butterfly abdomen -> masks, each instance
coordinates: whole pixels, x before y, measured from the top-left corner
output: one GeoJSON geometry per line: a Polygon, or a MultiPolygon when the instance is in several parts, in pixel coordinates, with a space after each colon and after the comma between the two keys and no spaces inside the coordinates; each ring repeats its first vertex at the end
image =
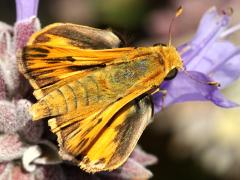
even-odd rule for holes
{"type": "Polygon", "coordinates": [[[85,106],[88,106],[94,104],[98,102],[100,98],[99,95],[99,88],[97,83],[94,78],[95,77],[89,76],[79,80],[77,80],[63,86],[62,86],[51,92],[40,100],[39,102],[33,105],[31,110],[33,117],[34,121],[35,120],[50,116],[55,116],[68,113],[69,112],[76,110],[85,106]]]}

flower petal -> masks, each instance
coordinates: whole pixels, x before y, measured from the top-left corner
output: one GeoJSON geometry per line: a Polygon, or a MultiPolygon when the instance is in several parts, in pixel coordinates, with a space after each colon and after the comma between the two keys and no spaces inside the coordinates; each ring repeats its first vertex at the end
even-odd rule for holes
{"type": "Polygon", "coordinates": [[[21,168],[21,166],[20,166],[16,163],[15,163],[10,162],[6,164],[5,167],[4,171],[0,174],[0,179],[3,180],[11,179],[12,180],[29,180],[33,179],[32,175],[24,172],[21,168]]]}
{"type": "Polygon", "coordinates": [[[152,177],[153,175],[150,171],[136,161],[131,158],[128,158],[127,162],[121,167],[109,173],[106,173],[107,177],[112,177],[112,179],[148,179],[152,177]]]}
{"type": "Polygon", "coordinates": [[[3,22],[0,22],[0,59],[4,59],[2,58],[8,54],[6,53],[9,53],[11,51],[12,47],[11,48],[12,44],[11,34],[13,33],[13,28],[7,24],[3,22]]]}
{"type": "Polygon", "coordinates": [[[140,146],[137,146],[131,154],[131,156],[130,157],[139,163],[144,166],[152,165],[156,163],[158,160],[156,156],[155,158],[155,156],[145,152],[145,150],[144,152],[140,146]]]}
{"type": "Polygon", "coordinates": [[[23,48],[26,44],[30,36],[35,32],[40,29],[40,24],[39,19],[35,17],[32,17],[23,21],[20,21],[15,24],[14,30],[15,36],[14,34],[15,45],[15,49],[18,50],[23,48]]]}
{"type": "Polygon", "coordinates": [[[40,166],[34,172],[30,173],[28,173],[22,169],[20,163],[12,162],[8,162],[10,163],[0,164],[0,169],[3,171],[0,171],[0,179],[3,180],[11,179],[12,180],[65,180],[66,178],[63,170],[60,166],[56,165],[40,166]]]}
{"type": "Polygon", "coordinates": [[[16,111],[17,121],[22,123],[23,125],[24,123],[22,122],[26,122],[25,125],[26,126],[24,126],[18,130],[18,132],[21,136],[23,138],[27,141],[30,142],[38,142],[40,139],[43,133],[44,128],[43,126],[43,122],[41,121],[35,122],[31,121],[31,116],[29,113],[29,109],[31,105],[31,104],[28,100],[24,99],[20,99],[20,100],[16,102],[16,108],[15,106],[16,111]]]}
{"type": "MultiPolygon", "coordinates": [[[[213,43],[212,43],[211,47],[207,50],[206,49],[205,54],[201,54],[201,59],[198,63],[194,68],[194,72],[195,71],[201,72],[205,74],[209,74],[211,78],[215,81],[219,82],[221,84],[221,88],[223,88],[230,84],[233,81],[237,79],[240,75],[240,67],[239,69],[240,61],[239,62],[240,54],[240,49],[230,42],[228,41],[218,41],[213,43]]],[[[188,63],[187,68],[192,70],[193,69],[189,68],[188,63]]]]}
{"type": "Polygon", "coordinates": [[[19,136],[16,134],[3,134],[1,135],[0,136],[0,162],[15,160],[20,158],[23,154],[26,149],[26,147],[24,147],[24,145],[21,141],[19,136]]]}
{"type": "Polygon", "coordinates": [[[39,0],[15,0],[16,4],[17,17],[17,21],[23,20],[33,16],[37,16],[37,13],[39,0]]]}
{"type": "MultiPolygon", "coordinates": [[[[228,56],[229,56],[234,52],[236,48],[233,44],[228,41],[221,41],[213,43],[212,42],[211,48],[210,48],[206,51],[204,55],[201,56],[201,61],[195,66],[194,71],[196,71],[201,72],[205,74],[210,74],[208,73],[213,72],[220,66],[222,66],[228,56]]],[[[191,70],[193,70],[192,68],[191,70]]]]}
{"type": "MultiPolygon", "coordinates": [[[[24,99],[17,101],[16,104],[14,102],[10,102],[5,100],[1,100],[0,103],[0,132],[11,133],[21,130],[25,127],[27,123],[31,120],[28,110],[31,105],[31,103],[27,100],[22,100],[24,99]]],[[[33,132],[31,133],[35,134],[37,133],[33,132]]],[[[36,136],[41,136],[37,134],[36,136]]]]}
{"type": "Polygon", "coordinates": [[[195,70],[195,68],[199,66],[199,62],[203,60],[202,57],[206,52],[209,48],[226,28],[229,22],[229,16],[223,14],[219,14],[216,9],[217,8],[213,7],[207,11],[202,18],[198,29],[197,32],[192,41],[181,46],[178,49],[184,62],[184,63],[189,70],[195,70]]]}
{"type": "Polygon", "coordinates": [[[24,169],[28,172],[32,172],[36,170],[38,164],[39,165],[51,165],[60,164],[62,161],[58,153],[58,149],[53,144],[48,141],[42,141],[37,145],[32,145],[26,149],[22,157],[22,165],[24,169]]]}
{"type": "Polygon", "coordinates": [[[240,74],[240,49],[238,48],[234,48],[231,53],[230,51],[231,50],[226,48],[223,52],[222,54],[223,56],[222,59],[223,63],[213,71],[209,73],[210,77],[216,81],[221,83],[221,87],[224,88],[235,80],[239,78],[240,74]],[[225,52],[225,55],[223,55],[224,54],[225,52]]]}
{"type": "Polygon", "coordinates": [[[2,72],[3,73],[0,68],[0,100],[2,100],[6,98],[6,91],[5,82],[2,76],[2,72]]]}
{"type": "MultiPolygon", "coordinates": [[[[170,81],[162,83],[161,89],[163,89],[167,90],[167,95],[164,99],[164,106],[169,106],[169,105],[181,102],[190,101],[211,101],[215,104],[222,107],[228,108],[237,106],[238,105],[228,100],[224,97],[216,86],[212,86],[207,84],[207,82],[212,82],[212,79],[211,79],[202,73],[193,71],[189,71],[187,76],[184,72],[179,72],[178,76],[174,79],[170,81]]],[[[153,99],[155,108],[155,113],[161,110],[163,105],[163,101],[162,100],[163,98],[161,93],[157,93],[153,95],[153,99]]]]}

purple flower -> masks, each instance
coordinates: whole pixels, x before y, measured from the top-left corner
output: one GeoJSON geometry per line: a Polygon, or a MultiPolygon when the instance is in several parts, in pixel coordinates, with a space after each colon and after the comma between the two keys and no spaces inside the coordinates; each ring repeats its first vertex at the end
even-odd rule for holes
{"type": "Polygon", "coordinates": [[[196,34],[192,40],[178,48],[185,65],[187,72],[179,72],[176,78],[170,81],[165,81],[160,88],[167,90],[167,94],[165,98],[160,92],[153,95],[154,98],[155,112],[159,112],[163,106],[168,106],[172,104],[188,101],[210,101],[219,106],[227,108],[236,106],[238,105],[226,99],[221,93],[217,86],[208,85],[208,82],[217,81],[221,86],[222,89],[238,78],[240,74],[240,60],[239,62],[240,54],[240,49],[228,41],[221,38],[229,34],[233,29],[237,29],[236,27],[228,30],[227,28],[230,18],[225,14],[218,14],[217,10],[213,7],[206,12],[202,18],[196,34]]]}
{"type": "Polygon", "coordinates": [[[17,20],[18,21],[22,21],[27,19],[33,16],[35,16],[36,18],[37,14],[39,0],[15,0],[16,4],[17,20]]]}

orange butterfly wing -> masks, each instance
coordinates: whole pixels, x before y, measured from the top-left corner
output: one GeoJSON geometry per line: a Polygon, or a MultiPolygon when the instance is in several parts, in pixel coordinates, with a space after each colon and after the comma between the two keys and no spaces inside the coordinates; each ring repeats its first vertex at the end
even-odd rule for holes
{"type": "MultiPolygon", "coordinates": [[[[20,70],[30,82],[34,89],[34,95],[39,101],[32,106],[33,119],[36,120],[46,117],[55,117],[49,120],[49,122],[52,132],[57,133],[60,151],[75,157],[81,167],[89,172],[95,172],[105,170],[111,170],[120,166],[127,158],[135,146],[142,132],[152,116],[152,107],[148,97],[142,98],[135,101],[133,100],[149,91],[152,87],[148,85],[135,88],[124,88],[124,84],[120,90],[105,80],[107,76],[104,73],[118,69],[116,65],[122,64],[119,68],[145,68],[146,65],[141,62],[137,64],[131,63],[125,67],[123,63],[139,60],[139,52],[135,52],[134,48],[123,48],[107,49],[117,46],[120,41],[112,32],[95,29],[87,27],[70,24],[53,24],[32,36],[28,44],[24,49],[19,59],[19,66],[20,70]]],[[[130,87],[129,82],[125,85],[130,87]]]]}

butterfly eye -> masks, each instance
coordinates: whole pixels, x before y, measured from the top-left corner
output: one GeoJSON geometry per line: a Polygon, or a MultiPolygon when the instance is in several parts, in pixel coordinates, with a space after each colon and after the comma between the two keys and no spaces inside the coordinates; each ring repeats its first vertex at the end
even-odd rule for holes
{"type": "Polygon", "coordinates": [[[162,43],[155,43],[157,44],[153,44],[153,46],[168,46],[166,44],[162,43]]]}
{"type": "Polygon", "coordinates": [[[178,72],[177,68],[175,68],[171,70],[167,75],[164,80],[171,80],[176,77],[176,76],[178,72]]]}

